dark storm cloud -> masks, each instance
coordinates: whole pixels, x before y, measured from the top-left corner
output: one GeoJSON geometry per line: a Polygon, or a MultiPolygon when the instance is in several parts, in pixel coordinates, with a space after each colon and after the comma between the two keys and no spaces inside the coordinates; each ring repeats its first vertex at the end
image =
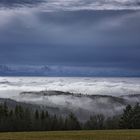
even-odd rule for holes
{"type": "MultiPolygon", "coordinates": [[[[12,9],[0,10],[0,63],[5,64],[49,64],[80,65],[85,65],[89,66],[102,67],[121,68],[139,70],[140,68],[140,43],[139,39],[140,31],[139,27],[140,23],[140,11],[124,10],[120,11],[112,10],[103,10],[99,11],[87,10],[73,10],[63,11],[59,10],[49,12],[45,10],[40,6],[34,9],[26,7],[23,9],[12,9]]],[[[83,5],[89,5],[90,1],[83,5]]],[[[59,5],[54,3],[50,5],[59,5]]],[[[62,0],[58,1],[62,3],[62,0]]]]}
{"type": "Polygon", "coordinates": [[[45,0],[0,0],[0,7],[10,7],[8,8],[12,7],[10,8],[14,7],[25,6],[27,6],[31,5],[29,6],[33,5],[38,4],[44,1],[45,0]]]}

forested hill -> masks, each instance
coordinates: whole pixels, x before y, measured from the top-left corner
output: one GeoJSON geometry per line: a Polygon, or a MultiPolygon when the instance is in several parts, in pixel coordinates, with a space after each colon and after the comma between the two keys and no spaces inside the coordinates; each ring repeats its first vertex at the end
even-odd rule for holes
{"type": "Polygon", "coordinates": [[[68,130],[80,130],[84,129],[89,130],[110,129],[120,129],[118,128],[125,129],[139,129],[140,127],[140,108],[139,104],[137,104],[133,107],[129,105],[125,108],[122,114],[123,115],[112,117],[106,118],[101,114],[95,115],[91,115],[89,119],[85,122],[84,123],[79,121],[75,114],[71,113],[65,117],[63,115],[63,117],[59,115],[51,115],[46,111],[39,109],[34,110],[30,109],[27,106],[26,108],[22,106],[18,105],[17,105],[12,109],[10,109],[7,105],[5,101],[4,103],[0,105],[0,130],[1,132],[6,131],[4,132],[11,131],[47,131],[68,130]]]}

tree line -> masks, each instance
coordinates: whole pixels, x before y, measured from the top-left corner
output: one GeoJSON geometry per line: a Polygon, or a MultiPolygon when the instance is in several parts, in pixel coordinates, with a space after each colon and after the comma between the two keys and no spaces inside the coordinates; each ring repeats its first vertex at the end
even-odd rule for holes
{"type": "Polygon", "coordinates": [[[111,117],[105,118],[103,114],[89,116],[91,117],[85,122],[84,123],[79,121],[77,117],[72,113],[65,117],[54,115],[49,114],[47,111],[41,110],[34,110],[34,111],[28,108],[25,108],[19,105],[12,109],[9,109],[6,103],[2,104],[0,104],[0,131],[2,132],[9,131],[13,132],[14,131],[48,131],[69,130],[91,130],[112,129],[139,129],[140,127],[140,108],[139,104],[136,104],[136,105],[132,107],[131,105],[126,106],[126,107],[123,112],[122,115],[111,117]]]}

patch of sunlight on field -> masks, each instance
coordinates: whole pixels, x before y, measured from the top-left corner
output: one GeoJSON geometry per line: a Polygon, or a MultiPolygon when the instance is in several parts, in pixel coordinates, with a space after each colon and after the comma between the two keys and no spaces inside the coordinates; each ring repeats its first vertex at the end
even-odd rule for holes
{"type": "Polygon", "coordinates": [[[65,132],[67,131],[61,132],[31,132],[11,133],[13,132],[7,133],[0,133],[0,140],[140,140],[140,130],[114,130],[110,131],[112,130],[108,131],[73,131],[65,132]]]}

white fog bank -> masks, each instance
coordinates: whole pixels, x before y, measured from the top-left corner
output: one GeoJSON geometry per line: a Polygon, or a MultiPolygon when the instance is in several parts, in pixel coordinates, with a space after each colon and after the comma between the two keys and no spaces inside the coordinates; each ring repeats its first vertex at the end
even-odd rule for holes
{"type": "Polygon", "coordinates": [[[13,97],[18,96],[19,93],[26,91],[39,91],[52,90],[68,92],[85,94],[94,95],[109,95],[116,96],[134,94],[140,94],[140,78],[73,78],[61,77],[63,78],[55,77],[7,77],[0,77],[0,98],[15,98],[13,97]]]}

